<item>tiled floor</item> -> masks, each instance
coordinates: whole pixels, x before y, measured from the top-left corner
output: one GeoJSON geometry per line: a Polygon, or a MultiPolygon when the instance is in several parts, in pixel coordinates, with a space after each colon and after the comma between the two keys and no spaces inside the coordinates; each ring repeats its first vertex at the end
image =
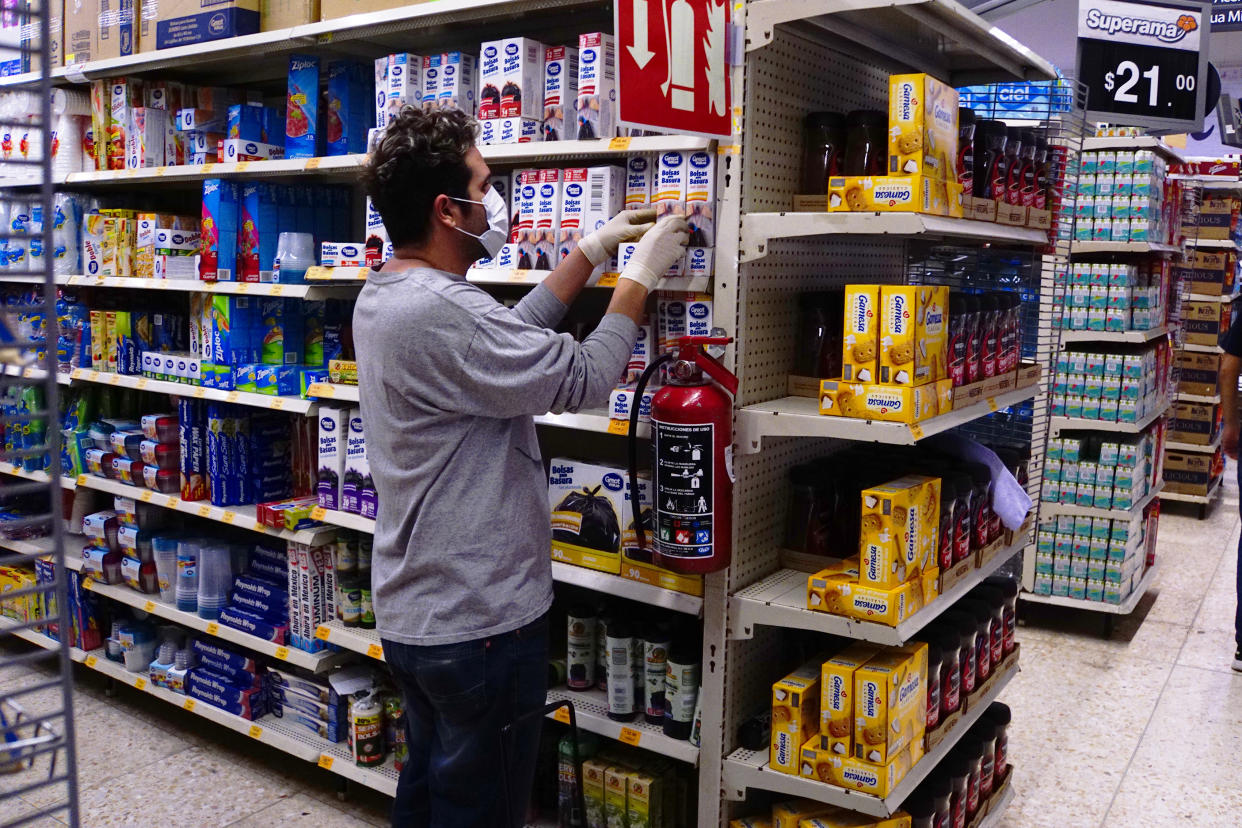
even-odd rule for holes
{"type": "MultiPolygon", "coordinates": [[[[1046,607],[1027,607],[1019,636],[1023,646],[1023,669],[1001,698],[1014,709],[1010,752],[1017,766],[1015,803],[1002,822],[1003,828],[1234,825],[1242,808],[1242,674],[1232,673],[1235,554],[1239,534],[1238,497],[1231,465],[1226,489],[1205,522],[1196,520],[1191,509],[1168,504],[1160,526],[1160,570],[1156,584],[1133,616],[1121,620],[1107,638],[1101,616],[1046,607]]],[[[296,823],[312,826],[384,825],[387,800],[371,791],[352,789],[347,802],[335,796],[338,777],[121,686],[112,699],[105,694],[103,677],[79,666],[75,690],[83,825],[263,826],[296,823]]],[[[57,794],[33,795],[15,811],[6,800],[0,819],[32,812],[57,794]]],[[[0,672],[0,690],[32,680],[28,671],[0,672]]],[[[17,777],[0,775],[0,792],[18,786],[17,777]]]]}

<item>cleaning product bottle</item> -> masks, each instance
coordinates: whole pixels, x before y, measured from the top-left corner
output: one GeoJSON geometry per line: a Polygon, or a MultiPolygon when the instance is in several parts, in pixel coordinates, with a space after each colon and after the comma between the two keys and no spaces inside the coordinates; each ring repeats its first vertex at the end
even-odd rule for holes
{"type": "Polygon", "coordinates": [[[613,720],[627,722],[633,720],[637,710],[635,695],[634,668],[634,636],[629,624],[624,619],[611,619],[605,631],[607,652],[606,659],[607,679],[608,717],[613,720]]]}
{"type": "Polygon", "coordinates": [[[598,737],[588,732],[582,732],[577,736],[578,746],[577,764],[575,764],[573,750],[574,734],[566,733],[558,742],[557,800],[558,814],[558,825],[567,828],[586,828],[586,819],[579,805],[581,801],[579,797],[577,781],[580,777],[581,763],[592,758],[598,753],[600,745],[598,737]]]}
{"type": "Polygon", "coordinates": [[[677,739],[685,740],[690,738],[699,690],[701,646],[697,640],[686,638],[675,642],[668,655],[664,704],[665,712],[663,727],[665,735],[677,739]]]}
{"type": "Polygon", "coordinates": [[[376,691],[370,690],[356,696],[350,706],[350,719],[349,740],[355,763],[360,766],[375,766],[383,763],[385,756],[383,714],[383,709],[376,697],[376,691]]]}

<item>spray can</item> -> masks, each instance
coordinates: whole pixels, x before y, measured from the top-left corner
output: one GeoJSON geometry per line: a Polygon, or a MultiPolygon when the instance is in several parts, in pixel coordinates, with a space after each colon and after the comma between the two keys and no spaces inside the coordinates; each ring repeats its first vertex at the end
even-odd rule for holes
{"type": "Polygon", "coordinates": [[[697,641],[686,640],[676,642],[670,651],[667,663],[663,728],[665,735],[676,739],[687,740],[691,734],[699,690],[700,672],[700,649],[697,641]]]}
{"type": "Polygon", "coordinates": [[[595,686],[596,676],[596,636],[597,620],[590,608],[583,606],[573,606],[567,612],[567,666],[568,674],[566,683],[569,689],[586,690],[595,686]]]}
{"type": "Polygon", "coordinates": [[[615,619],[609,621],[606,631],[608,718],[618,721],[631,721],[637,712],[634,677],[634,637],[629,625],[623,620],[615,619]]]}
{"type": "Polygon", "coordinates": [[[645,719],[648,723],[659,725],[663,723],[665,690],[668,652],[671,645],[669,627],[663,623],[650,624],[643,637],[643,660],[645,668],[643,686],[643,702],[645,719]]]}
{"type": "Polygon", "coordinates": [[[349,741],[355,763],[360,766],[375,766],[383,763],[385,757],[383,708],[376,698],[374,691],[368,691],[355,698],[350,707],[349,741]]]}

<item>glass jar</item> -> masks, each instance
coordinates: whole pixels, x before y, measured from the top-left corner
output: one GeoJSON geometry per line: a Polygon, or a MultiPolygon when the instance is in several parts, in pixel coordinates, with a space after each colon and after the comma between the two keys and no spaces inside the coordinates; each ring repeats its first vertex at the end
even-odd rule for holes
{"type": "Polygon", "coordinates": [[[994,790],[995,768],[996,728],[987,718],[982,718],[969,730],[969,735],[978,738],[983,750],[980,777],[980,798],[985,801],[990,798],[994,790]]]}
{"type": "Polygon", "coordinates": [[[976,115],[973,110],[966,108],[959,108],[958,112],[959,134],[959,145],[956,166],[957,180],[962,185],[964,194],[973,194],[974,166],[974,141],[976,129],[976,115]]]}
{"type": "Polygon", "coordinates": [[[887,113],[874,110],[855,110],[846,115],[846,150],[842,173],[847,176],[885,176],[887,165],[887,113]]]}
{"type": "Polygon", "coordinates": [[[1015,635],[1016,627],[1016,608],[1019,590],[1016,579],[1003,576],[993,576],[985,579],[984,584],[999,590],[1002,594],[1005,602],[1004,633],[1004,654],[1006,658],[1016,647],[1015,635]]]}
{"type": "Polygon", "coordinates": [[[949,782],[951,789],[950,809],[951,813],[951,825],[955,828],[964,828],[968,820],[967,814],[969,806],[971,766],[967,759],[959,755],[951,755],[946,761],[949,782]]]}
{"type": "Polygon", "coordinates": [[[968,344],[966,332],[967,319],[967,305],[963,296],[953,292],[949,301],[947,364],[948,374],[955,388],[965,384],[966,358],[968,344]]]}
{"type": "Polygon", "coordinates": [[[977,298],[980,310],[979,319],[981,347],[980,352],[980,365],[982,377],[986,379],[997,376],[997,357],[999,348],[998,333],[1000,318],[1000,313],[998,300],[994,294],[980,294],[977,298]]]}
{"type": "Polygon", "coordinates": [[[963,473],[955,473],[950,478],[956,493],[956,502],[954,508],[954,538],[953,565],[970,558],[973,547],[973,509],[972,505],[974,484],[970,476],[963,473]]]}
{"type": "Polygon", "coordinates": [[[927,686],[926,731],[931,732],[938,726],[940,721],[941,696],[940,683],[940,669],[942,658],[942,652],[939,645],[934,641],[930,641],[928,645],[927,660],[927,686]]]}
{"type": "Polygon", "coordinates": [[[955,628],[941,627],[934,634],[933,638],[940,647],[941,655],[939,676],[940,692],[940,720],[942,721],[960,708],[960,682],[961,678],[960,657],[960,637],[955,628]]]}
{"type": "Polygon", "coordinates": [[[1023,162],[1022,149],[1023,131],[1015,127],[1008,127],[1006,134],[1005,157],[1005,190],[1003,199],[1007,204],[1016,205],[1021,205],[1021,191],[1023,162]]]}
{"type": "Polygon", "coordinates": [[[804,118],[803,133],[804,151],[800,194],[826,195],[828,188],[827,182],[828,176],[843,175],[843,159],[846,142],[846,118],[839,112],[811,112],[804,118]]]}
{"type": "Polygon", "coordinates": [[[840,345],[843,322],[844,298],[842,292],[821,291],[800,294],[799,299],[799,324],[798,347],[795,357],[794,374],[801,376],[828,379],[840,376],[842,355],[840,345]]]}
{"type": "Polygon", "coordinates": [[[963,600],[956,603],[955,608],[973,617],[976,623],[975,650],[976,681],[979,685],[990,677],[992,669],[991,664],[991,629],[992,615],[989,607],[981,601],[971,600],[963,600]]]}
{"type": "Polygon", "coordinates": [[[987,465],[977,463],[967,463],[962,466],[972,481],[972,551],[980,551],[990,543],[990,507],[991,473],[987,465]]]}
{"type": "Polygon", "coordinates": [[[942,478],[941,482],[940,507],[938,538],[937,564],[941,570],[947,570],[953,566],[954,530],[955,522],[954,509],[956,501],[956,490],[951,480],[942,478]]]}
{"type": "Polygon", "coordinates": [[[972,384],[982,379],[982,314],[978,295],[966,294],[962,296],[965,306],[965,316],[966,322],[963,333],[966,338],[966,359],[965,380],[966,384],[972,384]]]}
{"type": "Polygon", "coordinates": [[[976,197],[999,200],[1003,199],[1005,182],[1005,148],[1007,128],[1003,121],[991,120],[977,121],[974,145],[974,171],[973,188],[976,197]]]}
{"type": "Polygon", "coordinates": [[[945,620],[957,633],[959,640],[960,695],[966,696],[974,691],[977,683],[976,640],[978,625],[973,615],[958,611],[946,613],[945,620]]]}
{"type": "Polygon", "coordinates": [[[972,822],[979,811],[980,803],[980,782],[982,770],[983,750],[981,742],[977,739],[968,734],[958,745],[955,752],[967,763],[969,774],[969,784],[966,802],[966,817],[967,823],[972,822]]]}
{"type": "Polygon", "coordinates": [[[984,717],[993,725],[996,738],[994,761],[994,782],[1003,781],[1008,765],[1007,738],[1007,729],[1011,720],[1011,710],[1006,704],[999,702],[993,702],[984,713],[984,717]]]}
{"type": "Polygon", "coordinates": [[[970,598],[978,600],[987,605],[992,615],[991,626],[990,657],[994,668],[1004,659],[1005,610],[1006,602],[1003,593],[998,589],[985,585],[980,585],[969,593],[970,598]]]}

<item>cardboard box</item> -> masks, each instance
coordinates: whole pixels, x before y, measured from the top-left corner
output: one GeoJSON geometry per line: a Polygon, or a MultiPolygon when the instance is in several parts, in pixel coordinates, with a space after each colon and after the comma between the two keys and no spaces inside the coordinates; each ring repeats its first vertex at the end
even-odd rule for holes
{"type": "Polygon", "coordinates": [[[260,0],[144,0],[143,18],[154,15],[156,48],[163,49],[196,43],[211,42],[258,32],[260,25],[260,0]]]}
{"type": "Polygon", "coordinates": [[[790,774],[798,774],[800,748],[809,736],[817,733],[819,714],[821,661],[815,660],[806,664],[777,682],[772,686],[772,709],[770,755],[769,765],[772,770],[790,774]]]}
{"type": "Polygon", "coordinates": [[[926,74],[902,74],[890,76],[889,87],[888,173],[892,176],[913,175],[932,176],[943,180],[956,179],[955,169],[958,152],[958,94],[955,89],[926,74]]]}
{"type": "Polygon", "coordinates": [[[1182,312],[1186,344],[1192,344],[1214,346],[1219,344],[1220,338],[1229,330],[1231,309],[1229,304],[1212,301],[1208,302],[1188,302],[1183,303],[1182,312]]]}
{"type": "Polygon", "coordinates": [[[929,175],[874,177],[854,176],[829,178],[828,212],[912,212],[953,217],[963,217],[962,188],[955,180],[948,182],[929,175]]]}
{"type": "Polygon", "coordinates": [[[843,416],[853,418],[912,424],[936,416],[939,401],[938,386],[934,383],[911,387],[846,382],[838,380],[822,380],[820,390],[820,414],[827,416],[843,416]]]}
{"type": "Polygon", "coordinates": [[[948,286],[917,286],[883,285],[880,297],[880,354],[878,382],[912,387],[944,378],[948,372],[946,363],[948,286]]]}
{"type": "Polygon", "coordinates": [[[260,0],[260,31],[271,31],[320,21],[320,0],[260,0]]]}
{"type": "Polygon", "coordinates": [[[1233,198],[1211,198],[1205,196],[1197,214],[1197,224],[1183,227],[1183,234],[1190,238],[1213,240],[1226,240],[1231,238],[1233,230],[1236,226],[1238,214],[1238,201],[1233,198]]]}
{"type": "Polygon", "coordinates": [[[878,381],[881,292],[880,285],[846,285],[843,336],[842,379],[847,382],[868,383],[878,381]]]}
{"type": "Polygon", "coordinates": [[[1204,445],[1210,444],[1216,432],[1216,427],[1220,419],[1219,406],[1178,402],[1173,405],[1173,415],[1166,438],[1173,441],[1204,445]]]}
{"type": "Polygon", "coordinates": [[[65,65],[133,55],[137,51],[139,36],[136,0],[66,0],[65,7],[63,46],[65,65]]]}
{"type": "Polygon", "coordinates": [[[1183,393],[1204,396],[1216,396],[1220,361],[1220,355],[1178,350],[1175,354],[1178,371],[1178,390],[1183,393]]]}
{"type": "Polygon", "coordinates": [[[857,670],[882,651],[879,647],[861,642],[852,645],[824,662],[821,667],[820,734],[823,738],[821,746],[831,754],[839,756],[852,756],[854,751],[853,733],[854,721],[854,678],[857,670]]]}
{"type": "Polygon", "coordinates": [[[901,647],[886,649],[855,672],[855,758],[878,764],[886,764],[908,745],[921,744],[926,724],[927,659],[928,648],[925,643],[913,642],[901,647]]]}
{"type": "Polygon", "coordinates": [[[896,626],[916,613],[938,595],[939,569],[927,568],[920,579],[906,582],[894,588],[873,587],[859,583],[849,586],[848,602],[846,614],[858,620],[890,626],[896,626]]]}
{"type": "Polygon", "coordinates": [[[770,828],[801,828],[803,821],[839,811],[838,807],[811,800],[792,800],[773,804],[770,828]]]}
{"type": "Polygon", "coordinates": [[[616,130],[616,103],[615,98],[616,66],[615,41],[612,34],[597,32],[580,34],[579,39],[579,65],[577,111],[577,139],[582,140],[613,137],[616,130]]]}
{"type": "Polygon", "coordinates": [[[566,458],[555,458],[551,461],[549,476],[549,500],[552,524],[552,555],[554,559],[619,575],[621,567],[621,529],[625,512],[624,489],[625,469],[588,463],[566,458]]]}
{"type": "Polygon", "coordinates": [[[1196,250],[1191,260],[1192,268],[1189,277],[1187,290],[1191,293],[1211,295],[1222,295],[1231,291],[1233,284],[1233,273],[1236,263],[1236,253],[1223,251],[1215,252],[1196,250]]]}
{"type": "Polygon", "coordinates": [[[420,4],[432,0],[320,0],[321,14],[321,19],[325,21],[356,14],[390,10],[420,4]]]}
{"type": "Polygon", "coordinates": [[[1167,490],[1173,492],[1205,496],[1213,479],[1214,456],[1210,454],[1167,451],[1164,456],[1163,479],[1167,490]]]}
{"type": "MultiPolygon", "coordinates": [[[[908,772],[925,755],[921,738],[900,751],[895,752],[893,760],[886,763],[874,763],[852,757],[835,756],[815,746],[816,740],[811,740],[804,747],[801,753],[800,771],[805,776],[836,786],[879,797],[886,797],[897,787],[908,772]]],[[[898,817],[896,823],[892,820],[876,821],[866,818],[865,826],[905,825],[898,817]]],[[[830,825],[858,825],[858,821],[839,821],[826,823],[830,825]]],[[[809,823],[803,821],[800,828],[804,828],[809,823]]]]}
{"type": "Polygon", "coordinates": [[[850,595],[859,582],[859,556],[853,556],[814,572],[808,578],[807,609],[841,615],[849,615],[850,595]]]}
{"type": "Polygon", "coordinates": [[[940,495],[940,479],[919,475],[909,475],[879,486],[863,490],[861,494],[860,566],[860,583],[872,586],[892,588],[916,577],[934,561],[939,521],[940,495]]]}
{"type": "Polygon", "coordinates": [[[478,116],[481,120],[520,117],[539,119],[543,113],[543,62],[546,45],[532,39],[518,37],[501,40],[484,42],[481,46],[479,60],[478,116]]]}

